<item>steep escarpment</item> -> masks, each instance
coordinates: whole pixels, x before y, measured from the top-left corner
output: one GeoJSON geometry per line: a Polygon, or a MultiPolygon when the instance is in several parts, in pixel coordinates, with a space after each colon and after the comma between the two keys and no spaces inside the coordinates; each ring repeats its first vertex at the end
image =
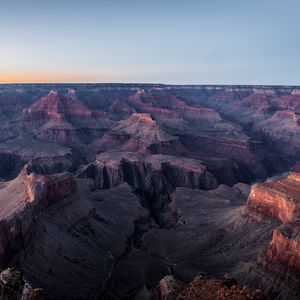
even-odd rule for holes
{"type": "Polygon", "coordinates": [[[4,266],[12,256],[22,250],[32,240],[35,226],[35,219],[40,215],[42,211],[60,200],[60,197],[64,197],[73,193],[76,189],[76,184],[70,174],[58,174],[53,179],[46,176],[39,176],[32,173],[28,174],[26,167],[23,168],[18,177],[1,185],[0,201],[1,211],[0,217],[1,235],[0,265],[4,266]]]}
{"type": "Polygon", "coordinates": [[[215,188],[218,184],[214,177],[201,162],[196,160],[163,155],[145,155],[129,152],[109,152],[97,156],[96,161],[78,170],[77,174],[79,178],[89,178],[93,179],[93,189],[108,189],[119,185],[126,181],[143,199],[144,203],[149,209],[156,222],[163,226],[169,226],[168,222],[166,223],[162,220],[161,215],[163,208],[169,200],[170,195],[175,188],[179,186],[195,189],[210,189],[215,188]]]}
{"type": "Polygon", "coordinates": [[[289,274],[289,273],[296,277],[300,280],[300,225],[299,221],[294,221],[294,222],[282,225],[274,230],[272,240],[267,248],[264,253],[265,257],[271,264],[265,264],[266,268],[273,272],[278,272],[285,276],[289,274]],[[272,264],[273,261],[276,264],[272,264]]]}
{"type": "Polygon", "coordinates": [[[67,171],[72,171],[78,167],[82,162],[82,158],[78,155],[70,148],[55,144],[36,140],[33,136],[27,135],[5,142],[0,145],[0,156],[2,168],[1,173],[2,180],[9,180],[15,178],[18,174],[23,166],[27,164],[29,170],[39,174],[52,174],[67,171]]]}
{"type": "MultiPolygon", "coordinates": [[[[270,217],[276,218],[283,224],[274,229],[272,238],[258,259],[258,264],[264,268],[268,273],[272,274],[273,280],[281,281],[281,286],[285,281],[285,289],[288,285],[295,293],[299,292],[300,273],[300,247],[299,232],[300,228],[299,219],[299,213],[300,177],[299,173],[293,172],[288,175],[282,176],[282,178],[275,178],[263,183],[257,184],[252,187],[247,204],[247,208],[253,216],[263,221],[270,217]]],[[[270,281],[266,280],[263,284],[265,289],[268,285],[270,290],[276,290],[274,287],[270,287],[270,281]]],[[[294,297],[287,292],[282,293],[287,294],[286,299],[294,297]]],[[[274,295],[280,294],[277,289],[274,295]]]]}
{"type": "Polygon", "coordinates": [[[272,179],[263,183],[255,184],[252,188],[248,199],[247,206],[252,211],[261,213],[267,216],[272,216],[277,218],[284,223],[286,223],[296,219],[300,216],[300,173],[292,173],[286,177],[278,179],[272,179]]]}
{"type": "Polygon", "coordinates": [[[33,173],[29,174],[25,167],[16,179],[6,182],[1,188],[0,202],[1,210],[0,220],[1,232],[0,262],[1,266],[12,265],[18,265],[31,286],[44,288],[46,299],[67,299],[73,293],[81,298],[95,297],[105,289],[106,282],[110,277],[110,273],[115,263],[128,252],[128,238],[135,233],[135,222],[141,219],[147,220],[149,212],[141,206],[139,198],[135,196],[128,185],[123,184],[113,189],[102,191],[94,191],[91,187],[91,181],[86,179],[76,180],[70,173],[65,173],[48,176],[37,175],[33,173]],[[6,201],[9,195],[11,201],[6,201]]]}
{"type": "Polygon", "coordinates": [[[80,299],[94,299],[105,291],[109,283],[116,264],[130,251],[128,238],[135,233],[135,222],[148,216],[147,210],[143,208],[129,186],[124,184],[109,190],[91,191],[89,180],[78,180],[78,191],[58,202],[36,219],[35,238],[28,247],[23,249],[16,258],[16,263],[20,265],[26,279],[33,285],[44,289],[46,299],[68,299],[71,295],[80,299]]]}
{"type": "Polygon", "coordinates": [[[171,190],[178,186],[183,186],[193,188],[211,189],[217,186],[217,182],[213,176],[201,162],[196,160],[163,155],[145,155],[129,152],[109,152],[98,155],[95,162],[78,170],[79,177],[85,177],[94,179],[95,188],[102,189],[107,189],[118,185],[125,182],[137,189],[154,195],[158,197],[162,192],[164,188],[171,190]]]}

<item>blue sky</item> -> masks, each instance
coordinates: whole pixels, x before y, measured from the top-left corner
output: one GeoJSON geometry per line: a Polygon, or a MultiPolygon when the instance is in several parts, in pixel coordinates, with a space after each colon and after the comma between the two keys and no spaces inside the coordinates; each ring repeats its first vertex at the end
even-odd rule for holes
{"type": "Polygon", "coordinates": [[[299,84],[300,72],[300,17],[300,2],[295,0],[259,0],[244,1],[238,0],[187,0],[183,1],[157,0],[148,1],[140,0],[48,0],[12,0],[0,1],[0,82],[29,82],[145,82],[189,84],[299,84]]]}

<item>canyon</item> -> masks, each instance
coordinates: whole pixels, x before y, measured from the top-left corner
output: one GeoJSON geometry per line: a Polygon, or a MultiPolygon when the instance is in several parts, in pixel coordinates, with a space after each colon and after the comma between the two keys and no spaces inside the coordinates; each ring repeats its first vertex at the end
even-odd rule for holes
{"type": "MultiPolygon", "coordinates": [[[[299,300],[300,283],[300,88],[291,86],[230,86],[138,84],[28,84],[24,85],[0,85],[0,269],[19,270],[32,291],[42,292],[44,299],[133,299],[137,300],[190,299],[262,299],[299,300]],[[176,287],[176,294],[165,296],[168,286],[176,287]]],[[[22,279],[18,293],[24,295],[22,279]]]]}

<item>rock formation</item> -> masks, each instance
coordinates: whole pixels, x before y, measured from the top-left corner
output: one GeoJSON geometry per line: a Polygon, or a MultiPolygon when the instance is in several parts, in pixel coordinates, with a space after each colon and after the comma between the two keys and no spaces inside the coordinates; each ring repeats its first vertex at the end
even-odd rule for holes
{"type": "Polygon", "coordinates": [[[3,300],[44,300],[43,294],[43,290],[39,288],[32,288],[24,279],[21,272],[11,268],[7,268],[0,273],[0,299],[3,300]]]}
{"type": "Polygon", "coordinates": [[[269,300],[270,298],[265,295],[262,291],[245,286],[240,284],[230,276],[225,275],[223,279],[207,278],[201,275],[197,275],[189,284],[184,285],[172,276],[165,276],[159,283],[152,293],[151,300],[196,300],[200,299],[211,300],[245,300],[249,299],[256,300],[269,300]]]}
{"type": "Polygon", "coordinates": [[[255,184],[251,189],[247,205],[249,209],[255,212],[259,212],[267,216],[272,216],[278,218],[281,222],[286,223],[299,218],[300,214],[300,174],[294,172],[286,177],[278,179],[269,180],[263,183],[255,184]]]}
{"type": "Polygon", "coordinates": [[[251,214],[263,221],[268,217],[274,217],[284,224],[274,229],[272,239],[260,256],[258,262],[261,265],[276,278],[277,277],[291,284],[295,292],[299,291],[297,284],[300,278],[300,243],[299,234],[300,230],[299,215],[300,173],[292,172],[288,175],[284,175],[280,178],[274,178],[262,183],[256,184],[252,186],[247,203],[247,208],[251,214]]]}
{"type": "Polygon", "coordinates": [[[43,210],[52,205],[61,199],[75,192],[76,190],[76,184],[71,174],[57,174],[53,177],[43,176],[39,176],[32,173],[28,174],[26,167],[23,168],[18,177],[3,184],[0,189],[0,204],[1,210],[0,219],[1,233],[0,238],[1,242],[0,253],[0,265],[3,267],[12,256],[12,255],[24,248],[31,241],[34,228],[35,219],[41,214],[43,210]]]}
{"type": "Polygon", "coordinates": [[[249,299],[258,300],[269,300],[269,298],[260,291],[249,287],[238,284],[233,278],[227,277],[223,279],[208,279],[201,276],[197,276],[194,280],[177,295],[176,300],[195,300],[199,299],[216,300],[245,300],[249,299]]]}
{"type": "Polygon", "coordinates": [[[78,171],[79,177],[86,177],[94,180],[95,189],[107,189],[118,185],[125,181],[126,182],[137,189],[146,191],[151,194],[150,191],[156,190],[155,194],[158,198],[164,189],[173,189],[179,186],[183,186],[193,188],[211,189],[217,187],[217,182],[213,175],[208,172],[206,167],[200,161],[185,158],[179,159],[173,156],[159,155],[145,155],[129,152],[109,152],[101,154],[96,157],[96,161],[87,166],[85,166],[78,171]]]}
{"type": "Polygon", "coordinates": [[[261,289],[275,300],[297,300],[300,292],[299,223],[300,179],[298,167],[300,159],[299,134],[299,87],[281,86],[177,86],[154,84],[43,84],[39,85],[0,85],[0,268],[15,267],[23,273],[27,283],[23,299],[43,288],[45,299],[148,299],[154,291],[157,298],[193,299],[192,294],[219,299],[244,299],[263,296],[256,289],[261,289]],[[234,279],[220,279],[226,274],[233,276],[239,283],[229,286],[234,279]]]}

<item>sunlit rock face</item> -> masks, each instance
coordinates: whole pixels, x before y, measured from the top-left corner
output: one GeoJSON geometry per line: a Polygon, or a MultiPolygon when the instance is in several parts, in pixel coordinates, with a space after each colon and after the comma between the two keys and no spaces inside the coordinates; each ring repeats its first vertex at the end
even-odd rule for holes
{"type": "Polygon", "coordinates": [[[207,297],[214,297],[212,291],[219,291],[221,296],[237,297],[237,293],[245,299],[249,296],[265,297],[257,289],[277,300],[297,300],[300,292],[299,259],[299,212],[300,178],[299,173],[300,149],[299,130],[300,98],[299,87],[268,86],[183,86],[140,84],[65,84],[59,85],[0,85],[0,268],[15,267],[22,272],[32,291],[42,289],[46,299],[151,299],[151,295],[162,298],[187,297],[202,290],[207,297]],[[224,287],[234,281],[235,288],[224,287]]]}
{"type": "Polygon", "coordinates": [[[296,287],[294,291],[297,291],[297,282],[299,282],[300,266],[300,222],[299,224],[300,212],[299,208],[300,200],[300,173],[292,172],[290,174],[281,176],[281,178],[274,178],[262,183],[253,185],[250,192],[247,203],[247,209],[250,215],[263,222],[270,218],[274,218],[284,224],[276,226],[273,232],[272,238],[258,259],[258,263],[265,268],[267,272],[271,272],[282,279],[289,282],[296,287]]]}
{"type": "MultiPolygon", "coordinates": [[[[274,267],[274,271],[284,272],[288,273],[287,270],[291,269],[299,273],[300,271],[300,226],[299,221],[296,222],[285,224],[274,230],[273,236],[272,240],[269,245],[265,252],[266,258],[271,262],[275,263],[274,267]],[[280,267],[276,268],[276,263],[282,266],[280,271],[280,267]],[[289,269],[284,270],[286,266],[289,269]]],[[[271,269],[271,266],[266,266],[271,269]]]]}
{"type": "Polygon", "coordinates": [[[300,217],[300,173],[293,172],[286,177],[280,179],[276,179],[270,180],[266,182],[253,185],[248,199],[247,205],[249,209],[267,216],[272,216],[277,218],[284,223],[291,222],[289,221],[295,220],[300,217]]]}

